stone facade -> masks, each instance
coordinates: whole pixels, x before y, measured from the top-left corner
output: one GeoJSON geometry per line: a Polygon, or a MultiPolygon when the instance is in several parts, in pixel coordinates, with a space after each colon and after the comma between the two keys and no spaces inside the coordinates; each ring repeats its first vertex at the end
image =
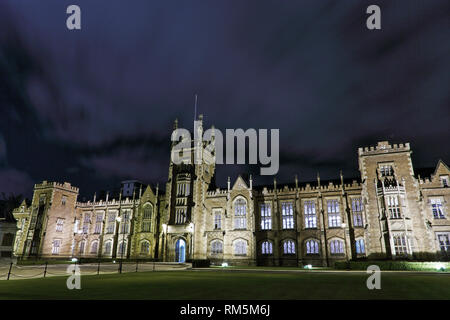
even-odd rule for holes
{"type": "Polygon", "coordinates": [[[17,229],[15,221],[10,212],[0,212],[0,262],[4,262],[6,260],[10,260],[13,256],[14,241],[16,234],[17,229]]]}
{"type": "MultiPolygon", "coordinates": [[[[391,145],[384,140],[373,147],[358,148],[360,178],[346,179],[341,174],[338,180],[326,181],[300,182],[296,176],[293,183],[279,185],[275,178],[272,185],[254,186],[252,177],[246,181],[240,176],[232,185],[229,178],[225,189],[214,187],[215,164],[177,164],[170,162],[165,194],[157,188],[141,186],[127,189],[127,197],[121,191],[118,196],[85,202],[77,202],[78,189],[67,183],[44,182],[36,185],[31,206],[23,205],[13,211],[19,231],[15,244],[15,255],[25,259],[33,256],[120,259],[156,259],[164,261],[179,261],[209,259],[215,264],[278,265],[307,265],[329,266],[338,261],[361,259],[400,259],[447,260],[450,254],[450,207],[449,169],[441,160],[434,171],[423,177],[413,169],[410,144],[391,145]]],[[[192,147],[183,157],[193,160],[195,152],[203,152],[206,145],[192,143],[192,147]]]]}

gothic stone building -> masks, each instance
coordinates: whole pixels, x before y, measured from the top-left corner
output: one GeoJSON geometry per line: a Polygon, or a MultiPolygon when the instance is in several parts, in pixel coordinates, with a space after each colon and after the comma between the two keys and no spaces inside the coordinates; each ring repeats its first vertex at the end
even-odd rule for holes
{"type": "MultiPolygon", "coordinates": [[[[171,160],[165,193],[151,186],[144,187],[135,181],[124,182],[119,195],[78,203],[78,189],[68,183],[46,182],[35,185],[31,206],[24,203],[13,212],[17,222],[18,230],[14,248],[15,255],[24,259],[34,257],[116,259],[157,259],[161,261],[182,262],[197,259],[207,259],[216,264],[301,265],[310,264],[320,266],[332,265],[335,261],[355,259],[396,259],[447,260],[450,253],[450,207],[449,168],[440,160],[434,170],[421,176],[419,170],[413,171],[410,144],[393,144],[383,141],[372,147],[358,148],[360,178],[329,181],[299,182],[297,176],[292,184],[278,185],[275,178],[272,185],[254,186],[251,176],[247,182],[241,176],[233,183],[228,179],[226,189],[215,188],[215,164],[174,164],[171,160]]],[[[192,157],[195,152],[203,152],[204,145],[194,143],[185,157],[192,157]]]]}

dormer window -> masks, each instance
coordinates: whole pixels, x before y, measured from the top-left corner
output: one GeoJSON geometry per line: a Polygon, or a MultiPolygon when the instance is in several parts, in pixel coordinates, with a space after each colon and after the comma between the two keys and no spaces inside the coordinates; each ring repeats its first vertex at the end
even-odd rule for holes
{"type": "Polygon", "coordinates": [[[440,180],[443,187],[449,187],[449,176],[447,175],[443,176],[440,176],[440,180]]]}

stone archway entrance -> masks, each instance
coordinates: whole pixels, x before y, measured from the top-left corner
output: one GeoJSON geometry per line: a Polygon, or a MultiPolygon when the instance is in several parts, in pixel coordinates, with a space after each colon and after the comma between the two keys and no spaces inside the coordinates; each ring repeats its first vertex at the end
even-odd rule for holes
{"type": "Polygon", "coordinates": [[[185,240],[180,238],[176,241],[175,250],[175,261],[178,262],[183,263],[185,262],[186,252],[186,244],[185,240]]]}

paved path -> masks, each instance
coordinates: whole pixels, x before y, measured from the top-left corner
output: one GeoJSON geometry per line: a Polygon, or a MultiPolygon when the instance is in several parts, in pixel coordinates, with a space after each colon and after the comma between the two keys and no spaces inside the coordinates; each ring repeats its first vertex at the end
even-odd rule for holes
{"type": "MultiPolygon", "coordinates": [[[[40,278],[44,276],[44,271],[46,277],[55,276],[67,276],[71,274],[66,271],[71,264],[49,264],[45,272],[45,265],[26,265],[28,266],[14,264],[11,270],[9,280],[40,278]]],[[[160,271],[177,271],[190,269],[192,265],[187,263],[179,264],[181,263],[146,262],[137,264],[137,272],[160,271]]],[[[85,264],[77,265],[80,269],[81,275],[109,274],[118,273],[119,267],[119,263],[102,263],[100,266],[100,271],[98,264],[93,263],[91,264],[85,264]]],[[[0,264],[0,280],[7,280],[10,265],[0,264]]],[[[122,268],[122,273],[136,272],[136,263],[123,263],[122,268]]]]}

